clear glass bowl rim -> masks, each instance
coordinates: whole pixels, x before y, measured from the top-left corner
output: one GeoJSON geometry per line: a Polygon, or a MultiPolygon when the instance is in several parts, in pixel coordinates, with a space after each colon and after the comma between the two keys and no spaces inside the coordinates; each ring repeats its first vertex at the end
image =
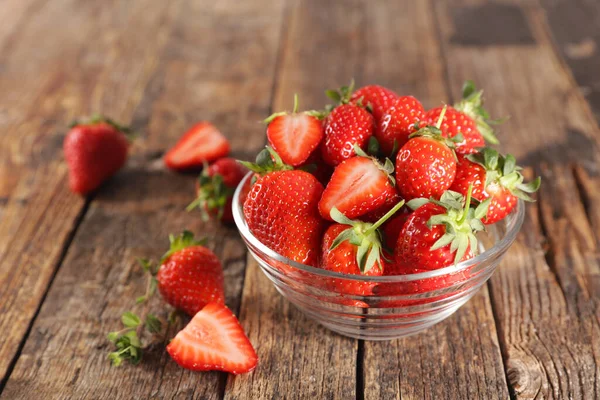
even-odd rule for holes
{"type": "Polygon", "coordinates": [[[448,267],[426,272],[414,274],[382,276],[371,276],[351,275],[330,271],[296,262],[281,255],[269,248],[257,239],[250,231],[245,221],[240,202],[242,189],[254,173],[249,172],[240,183],[235,191],[232,202],[232,210],[235,224],[243,238],[262,253],[271,259],[281,262],[296,269],[326,278],[338,278],[365,282],[384,283],[407,282],[436,277],[456,273],[502,255],[514,241],[523,224],[525,212],[525,202],[519,198],[517,205],[506,219],[507,226],[505,235],[490,248],[473,258],[448,267]]]}

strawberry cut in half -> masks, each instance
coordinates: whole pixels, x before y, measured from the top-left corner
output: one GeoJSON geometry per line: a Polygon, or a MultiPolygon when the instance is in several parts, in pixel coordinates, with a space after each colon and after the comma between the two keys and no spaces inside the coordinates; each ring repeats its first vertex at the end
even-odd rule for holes
{"type": "Polygon", "coordinates": [[[272,115],[264,121],[268,124],[267,131],[267,137],[270,145],[279,155],[283,161],[285,163],[295,167],[303,164],[317,147],[324,136],[322,122],[310,111],[302,113],[298,113],[298,96],[294,95],[294,111],[290,114],[286,112],[280,112],[272,115]]]}
{"type": "Polygon", "coordinates": [[[167,351],[173,360],[182,367],[194,371],[224,371],[234,374],[238,374],[250,372],[256,368],[258,361],[257,354],[234,314],[224,305],[217,303],[210,303],[195,315],[186,327],[177,334],[167,347],[167,351]]]}
{"type": "Polygon", "coordinates": [[[319,212],[323,218],[331,220],[331,211],[334,206],[348,218],[352,219],[378,209],[382,206],[391,198],[398,197],[394,187],[394,180],[391,176],[395,167],[388,159],[383,166],[377,159],[367,156],[357,145],[354,150],[358,155],[345,161],[336,167],[330,181],[326,186],[319,204],[319,212]]]}
{"type": "Polygon", "coordinates": [[[201,169],[205,163],[210,163],[228,155],[230,151],[230,145],[227,139],[223,135],[215,126],[208,122],[200,122],[191,127],[165,155],[164,160],[167,167],[173,170],[180,171],[201,169]]]}

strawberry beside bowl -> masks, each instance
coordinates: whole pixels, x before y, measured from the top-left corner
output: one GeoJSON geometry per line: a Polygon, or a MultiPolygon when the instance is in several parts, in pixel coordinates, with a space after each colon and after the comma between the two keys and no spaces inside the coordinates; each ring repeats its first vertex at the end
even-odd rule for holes
{"type": "Polygon", "coordinates": [[[453,266],[427,272],[393,276],[371,276],[347,275],[300,264],[282,256],[261,243],[248,229],[243,212],[243,204],[252,174],[248,174],[240,184],[235,192],[232,205],[234,220],[249,251],[278,291],[311,319],[342,335],[367,340],[389,340],[417,333],[447,318],[470,299],[491,276],[508,249],[514,241],[522,225],[524,217],[524,204],[521,200],[508,217],[493,225],[488,226],[487,231],[479,233],[480,254],[476,257],[453,266]],[[373,287],[373,294],[366,296],[342,295],[329,289],[332,285],[325,284],[337,279],[339,284],[349,284],[363,282],[373,287]]]}

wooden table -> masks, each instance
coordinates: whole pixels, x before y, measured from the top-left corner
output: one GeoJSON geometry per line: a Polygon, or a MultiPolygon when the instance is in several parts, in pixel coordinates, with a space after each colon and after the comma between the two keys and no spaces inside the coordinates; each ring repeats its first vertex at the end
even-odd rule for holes
{"type": "MultiPolygon", "coordinates": [[[[600,3],[592,0],[469,1],[229,0],[108,0],[3,0],[0,4],[0,333],[0,390],[3,399],[248,398],[386,398],[534,398],[587,399],[600,398],[600,263],[598,257],[600,233],[599,147],[600,91],[600,3]],[[353,76],[359,84],[378,83],[422,99],[426,107],[457,100],[462,82],[470,77],[485,89],[492,116],[512,116],[499,133],[504,148],[544,178],[538,202],[529,206],[521,235],[487,286],[452,317],[417,336],[390,342],[366,342],[340,337],[309,321],[279,295],[246,252],[236,229],[208,223],[183,211],[193,195],[193,176],[177,175],[164,169],[160,156],[190,124],[203,118],[214,122],[230,139],[235,157],[249,159],[265,144],[264,127],[258,122],[273,111],[291,107],[293,93],[299,93],[303,108],[321,107],[325,102],[322,90],[347,83],[353,76]],[[144,289],[143,273],[134,261],[137,256],[158,256],[165,248],[167,234],[186,228],[205,236],[225,265],[227,302],[240,319],[261,358],[255,373],[236,377],[220,373],[193,373],[179,368],[164,351],[164,343],[151,349],[140,366],[109,367],[106,333],[119,326],[119,316],[144,289]],[[69,193],[61,148],[68,121],[96,110],[128,123],[141,132],[126,168],[87,200],[69,193]]],[[[182,327],[182,322],[169,328],[169,336],[182,327]]]]}

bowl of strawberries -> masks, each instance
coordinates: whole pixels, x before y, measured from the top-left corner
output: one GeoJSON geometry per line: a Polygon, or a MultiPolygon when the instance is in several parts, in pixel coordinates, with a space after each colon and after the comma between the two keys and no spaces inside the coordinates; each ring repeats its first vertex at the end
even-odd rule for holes
{"type": "Polygon", "coordinates": [[[268,146],[258,155],[255,163],[241,162],[251,170],[238,187],[232,201],[233,218],[249,251],[278,291],[305,314],[330,329],[343,335],[368,340],[388,340],[417,333],[448,317],[472,297],[490,277],[515,239],[524,219],[525,203],[541,184],[539,178],[527,184],[512,155],[504,155],[485,145],[498,143],[482,105],[482,91],[476,91],[472,82],[466,82],[461,102],[451,106],[437,107],[428,111],[413,96],[401,96],[381,86],[369,85],[354,91],[352,85],[325,93],[337,103],[323,111],[298,112],[296,98],[293,113],[279,112],[266,119],[268,146]]]}

